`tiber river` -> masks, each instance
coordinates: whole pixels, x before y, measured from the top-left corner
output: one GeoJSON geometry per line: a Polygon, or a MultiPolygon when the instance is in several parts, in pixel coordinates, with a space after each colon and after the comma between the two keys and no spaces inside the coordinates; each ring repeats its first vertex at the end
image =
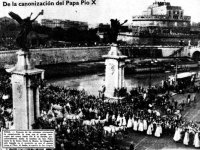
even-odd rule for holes
{"type": "MultiPolygon", "coordinates": [[[[89,94],[95,95],[96,96],[98,95],[98,91],[102,89],[102,85],[103,86],[105,81],[104,80],[105,77],[104,76],[100,76],[96,74],[94,75],[88,75],[72,77],[67,77],[52,79],[48,80],[48,83],[68,88],[74,88],[80,90],[85,89],[85,91],[89,94]]],[[[128,90],[128,91],[135,87],[141,86],[146,87],[148,87],[150,82],[150,74],[139,74],[135,75],[129,75],[125,76],[125,84],[128,90]]],[[[151,85],[156,85],[161,83],[161,80],[166,79],[168,75],[166,74],[156,73],[158,74],[151,74],[151,85]]]]}

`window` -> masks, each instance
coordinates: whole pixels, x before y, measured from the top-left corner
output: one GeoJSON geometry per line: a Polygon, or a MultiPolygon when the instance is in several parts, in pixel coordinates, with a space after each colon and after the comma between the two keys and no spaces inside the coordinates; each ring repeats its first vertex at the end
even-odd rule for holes
{"type": "Polygon", "coordinates": [[[171,11],[168,11],[168,16],[171,17],[171,11]]]}

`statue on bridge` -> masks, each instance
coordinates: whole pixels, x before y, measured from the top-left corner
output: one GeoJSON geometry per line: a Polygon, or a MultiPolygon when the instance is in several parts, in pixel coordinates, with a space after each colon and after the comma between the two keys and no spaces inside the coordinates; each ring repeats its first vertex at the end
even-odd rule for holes
{"type": "Polygon", "coordinates": [[[27,36],[28,38],[29,33],[33,31],[32,23],[41,15],[43,15],[43,9],[42,11],[38,13],[38,14],[35,18],[31,20],[32,13],[31,12],[30,16],[24,19],[23,19],[18,15],[13,12],[9,12],[9,15],[15,20],[19,23],[21,30],[19,34],[17,35],[16,42],[19,47],[22,48],[22,51],[28,51],[29,46],[29,42],[27,36]]]}
{"type": "Polygon", "coordinates": [[[116,19],[112,19],[110,20],[111,22],[111,28],[109,32],[109,41],[112,43],[117,43],[117,39],[119,32],[119,31],[123,24],[124,24],[129,20],[126,20],[122,23],[120,23],[120,21],[116,19]]]}

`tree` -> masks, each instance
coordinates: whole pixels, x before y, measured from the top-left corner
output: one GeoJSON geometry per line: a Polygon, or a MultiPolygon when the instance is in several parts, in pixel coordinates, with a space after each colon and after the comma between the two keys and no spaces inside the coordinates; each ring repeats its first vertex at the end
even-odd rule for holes
{"type": "Polygon", "coordinates": [[[55,40],[64,40],[65,34],[66,31],[60,27],[55,27],[54,29],[53,27],[52,33],[50,37],[55,40]]]}
{"type": "Polygon", "coordinates": [[[17,25],[15,23],[11,23],[6,26],[8,32],[9,31],[13,31],[17,30],[17,25]]]}
{"type": "Polygon", "coordinates": [[[36,25],[34,25],[33,28],[34,31],[40,34],[47,34],[49,37],[52,32],[52,29],[46,26],[42,26],[38,24],[36,25]]]}

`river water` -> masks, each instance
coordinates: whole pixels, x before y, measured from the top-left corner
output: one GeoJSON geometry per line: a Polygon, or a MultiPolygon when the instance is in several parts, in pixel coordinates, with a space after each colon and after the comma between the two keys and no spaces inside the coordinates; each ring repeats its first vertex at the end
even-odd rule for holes
{"type": "MultiPolygon", "coordinates": [[[[53,79],[48,80],[48,83],[64,87],[69,88],[74,88],[80,90],[85,89],[85,91],[89,94],[95,95],[96,96],[98,95],[98,91],[102,89],[102,85],[103,86],[105,81],[104,80],[105,77],[104,76],[100,76],[96,74],[92,74],[94,75],[89,75],[70,77],[65,77],[53,79]]],[[[127,87],[128,91],[132,89],[134,87],[142,86],[144,87],[148,87],[150,83],[150,74],[138,74],[136,75],[129,75],[125,76],[125,86],[127,87]]],[[[161,83],[161,80],[166,79],[166,77],[169,75],[162,73],[159,73],[155,74],[151,74],[151,85],[156,85],[161,83]]]]}

